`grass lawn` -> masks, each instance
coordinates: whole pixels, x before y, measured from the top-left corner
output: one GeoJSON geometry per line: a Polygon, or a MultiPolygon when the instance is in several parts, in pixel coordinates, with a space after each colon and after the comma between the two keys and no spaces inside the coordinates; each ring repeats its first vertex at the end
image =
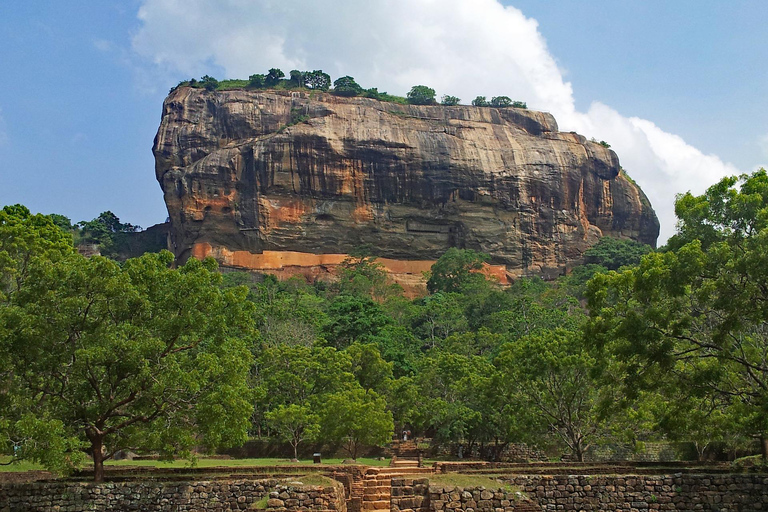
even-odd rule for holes
{"type": "Polygon", "coordinates": [[[429,476],[430,485],[453,486],[464,488],[469,488],[483,486],[487,489],[494,490],[502,489],[506,492],[512,492],[520,490],[515,486],[498,480],[492,475],[473,475],[454,473],[440,473],[429,476]]]}
{"type": "MultiPolygon", "coordinates": [[[[105,462],[105,466],[130,467],[184,468],[195,467],[236,467],[259,466],[281,466],[312,465],[312,460],[301,460],[296,464],[287,459],[267,458],[227,459],[215,459],[200,457],[192,465],[189,460],[179,459],[172,461],[144,460],[138,461],[124,460],[116,461],[110,460],[105,462]]],[[[44,469],[41,465],[24,461],[19,463],[8,465],[0,465],[0,472],[17,472],[44,469]]],[[[356,461],[361,465],[380,466],[389,466],[389,458],[382,461],[366,458],[361,458],[356,461]]],[[[323,459],[322,464],[317,466],[330,465],[340,465],[344,459],[323,459]]],[[[8,457],[0,457],[0,464],[6,463],[11,459],[8,457]]]]}

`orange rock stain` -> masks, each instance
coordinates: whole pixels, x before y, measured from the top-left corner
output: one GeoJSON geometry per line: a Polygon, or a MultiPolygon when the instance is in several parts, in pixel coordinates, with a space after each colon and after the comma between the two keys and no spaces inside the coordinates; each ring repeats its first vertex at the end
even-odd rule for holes
{"type": "MultiPolygon", "coordinates": [[[[223,266],[272,274],[284,280],[299,275],[311,281],[318,279],[331,279],[335,277],[339,265],[347,258],[349,254],[319,254],[288,251],[264,251],[260,253],[253,253],[246,251],[232,251],[222,247],[214,247],[207,243],[197,243],[192,246],[192,256],[198,259],[213,257],[223,266]]],[[[426,279],[423,275],[430,270],[436,260],[400,260],[384,258],[379,258],[375,261],[382,265],[392,281],[402,286],[406,295],[411,298],[424,295],[426,291],[426,279]]],[[[501,285],[508,285],[511,281],[511,276],[503,265],[490,265],[486,264],[481,272],[501,285]]]]}

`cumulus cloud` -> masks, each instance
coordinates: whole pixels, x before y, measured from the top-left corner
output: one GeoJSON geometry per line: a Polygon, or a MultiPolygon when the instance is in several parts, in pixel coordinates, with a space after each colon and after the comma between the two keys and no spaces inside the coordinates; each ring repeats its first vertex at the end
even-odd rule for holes
{"type": "Polygon", "coordinates": [[[674,195],[689,190],[698,193],[722,176],[739,172],[713,155],[707,155],[647,120],[625,116],[596,100],[585,113],[576,111],[572,90],[538,30],[538,23],[514,7],[504,6],[496,0],[396,0],[361,2],[357,0],[257,0],[143,0],[138,16],[142,25],[133,38],[133,49],[165,73],[190,76],[222,72],[227,77],[240,79],[276,66],[282,69],[322,69],[335,77],[351,74],[363,86],[403,95],[415,84],[429,85],[442,94],[458,95],[467,104],[477,95],[493,96],[504,95],[527,102],[530,108],[550,111],[555,115],[562,131],[574,131],[610,142],[630,175],[644,188],[662,222],[661,243],[674,232],[674,195]]]}

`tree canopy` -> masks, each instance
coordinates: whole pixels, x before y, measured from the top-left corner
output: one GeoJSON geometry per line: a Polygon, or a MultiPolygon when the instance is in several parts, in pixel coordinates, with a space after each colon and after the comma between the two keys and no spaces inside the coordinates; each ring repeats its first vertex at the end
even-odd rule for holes
{"type": "Polygon", "coordinates": [[[732,420],[731,429],[763,439],[764,456],[768,450],[768,342],[766,323],[768,316],[768,231],[768,177],[762,169],[753,174],[726,178],[711,187],[702,196],[682,195],[675,204],[679,220],[678,234],[670,240],[668,252],[646,254],[638,266],[617,273],[597,274],[588,285],[590,319],[587,334],[593,344],[604,351],[621,355],[627,374],[625,381],[628,395],[642,389],[651,389],[671,376],[675,377],[677,387],[689,389],[694,396],[709,397],[722,405],[715,409],[727,413],[732,420]]]}
{"type": "Polygon", "coordinates": [[[171,269],[172,255],[167,252],[129,260],[121,267],[104,257],[87,258],[73,254],[56,261],[43,261],[35,264],[21,287],[10,296],[9,304],[0,309],[0,324],[4,330],[0,345],[0,357],[10,371],[4,392],[10,399],[3,411],[5,438],[20,447],[24,456],[43,461],[54,456],[62,466],[64,459],[76,459],[75,449],[85,442],[92,456],[96,480],[103,480],[103,462],[121,450],[155,450],[165,455],[186,454],[194,445],[212,447],[242,443],[251,411],[246,378],[251,361],[247,343],[250,335],[252,311],[241,287],[222,292],[214,263],[191,260],[179,270],[171,269]],[[62,441],[59,454],[43,453],[52,447],[37,441],[55,430],[62,441]]]}
{"type": "Polygon", "coordinates": [[[422,85],[417,85],[412,87],[410,91],[407,94],[407,98],[409,103],[417,105],[429,105],[436,104],[435,97],[435,90],[429,87],[422,85]]]}

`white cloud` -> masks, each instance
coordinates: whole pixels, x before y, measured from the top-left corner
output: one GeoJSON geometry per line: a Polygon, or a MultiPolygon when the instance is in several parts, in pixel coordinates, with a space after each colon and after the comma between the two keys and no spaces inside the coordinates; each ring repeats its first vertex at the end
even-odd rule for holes
{"type": "Polygon", "coordinates": [[[505,7],[496,0],[397,0],[362,2],[355,0],[318,1],[314,0],[217,0],[144,0],[138,16],[142,24],[133,41],[134,50],[154,63],[158,70],[195,76],[223,71],[227,78],[243,78],[276,66],[282,69],[323,69],[334,77],[350,74],[363,86],[403,95],[416,83],[438,88],[438,94],[454,94],[467,103],[477,95],[504,95],[527,102],[531,108],[553,112],[562,130],[573,131],[610,142],[631,176],[644,188],[659,216],[662,226],[660,243],[673,233],[675,220],[673,210],[674,194],[691,190],[697,194],[724,175],[738,173],[734,167],[691,146],[674,134],[667,133],[648,120],[624,117],[615,110],[597,101],[585,112],[576,112],[572,90],[538,30],[538,23],[513,7],[505,7]]]}

